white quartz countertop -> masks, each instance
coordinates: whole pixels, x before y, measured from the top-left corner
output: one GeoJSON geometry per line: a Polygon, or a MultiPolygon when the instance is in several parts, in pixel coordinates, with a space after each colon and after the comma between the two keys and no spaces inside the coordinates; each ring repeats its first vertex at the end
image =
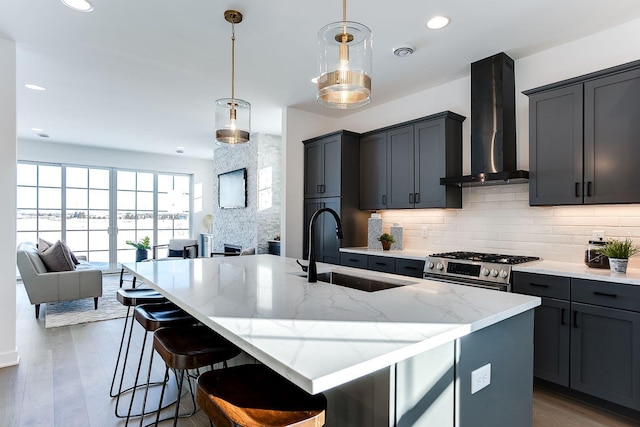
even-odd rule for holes
{"type": "Polygon", "coordinates": [[[412,259],[424,261],[430,252],[423,250],[408,249],[398,250],[392,250],[372,249],[365,247],[350,247],[348,248],[340,248],[339,252],[370,255],[374,255],[398,258],[412,259]]]}
{"type": "Polygon", "coordinates": [[[590,268],[582,263],[562,262],[546,260],[543,260],[519,265],[513,267],[513,271],[542,274],[603,281],[635,285],[640,285],[640,269],[634,268],[628,268],[626,274],[616,273],[612,273],[608,268],[604,269],[590,268]]]}
{"type": "Polygon", "coordinates": [[[293,259],[269,255],[206,258],[125,264],[126,269],[246,352],[310,393],[318,393],[366,375],[536,307],[540,304],[540,298],[406,277],[318,263],[318,272],[333,270],[376,279],[393,278],[408,281],[410,285],[370,293],[321,282],[310,284],[302,277],[295,275],[301,271],[293,259]]]}

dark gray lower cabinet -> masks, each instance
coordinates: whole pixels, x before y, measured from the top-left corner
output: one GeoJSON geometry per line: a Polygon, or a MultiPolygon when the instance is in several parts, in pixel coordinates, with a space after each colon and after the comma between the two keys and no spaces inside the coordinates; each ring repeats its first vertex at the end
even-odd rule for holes
{"type": "Polygon", "coordinates": [[[570,382],[571,388],[636,410],[640,410],[640,313],[572,302],[571,355],[571,373],[570,382]]]}
{"type": "Polygon", "coordinates": [[[542,305],[535,309],[534,334],[534,376],[635,410],[640,410],[640,289],[631,285],[545,275],[514,272],[513,291],[542,297],[542,305]]]}
{"type": "Polygon", "coordinates": [[[340,260],[340,264],[344,266],[360,268],[376,271],[391,273],[418,278],[423,278],[424,261],[422,260],[399,258],[383,256],[360,254],[345,252],[341,252],[340,260]]]}
{"type": "MultiPolygon", "coordinates": [[[[340,253],[339,251],[340,243],[336,235],[336,224],[333,216],[328,213],[323,213],[318,219],[315,229],[315,247],[316,261],[321,262],[335,264],[340,264],[340,253]]],[[[331,198],[305,199],[304,210],[305,226],[304,230],[309,230],[309,225],[312,215],[318,210],[326,207],[334,210],[341,216],[341,209],[340,197],[335,197],[331,198]]],[[[304,258],[308,260],[308,235],[304,235],[304,258]]]]}
{"type": "Polygon", "coordinates": [[[569,383],[569,366],[570,332],[569,320],[570,302],[551,298],[543,298],[541,306],[535,309],[534,331],[538,332],[534,334],[534,375],[539,378],[568,387],[569,383]]]}

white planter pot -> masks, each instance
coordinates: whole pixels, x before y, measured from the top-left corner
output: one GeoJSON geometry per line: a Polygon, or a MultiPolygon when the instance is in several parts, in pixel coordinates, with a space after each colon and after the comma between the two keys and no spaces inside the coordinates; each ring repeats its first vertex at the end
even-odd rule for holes
{"type": "Polygon", "coordinates": [[[628,263],[628,259],[623,259],[609,258],[610,270],[613,273],[626,273],[626,271],[628,263]]]}

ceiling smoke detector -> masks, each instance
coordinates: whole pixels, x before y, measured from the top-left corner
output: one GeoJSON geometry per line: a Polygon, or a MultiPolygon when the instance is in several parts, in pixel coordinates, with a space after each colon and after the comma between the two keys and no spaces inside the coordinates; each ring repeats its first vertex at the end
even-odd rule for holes
{"type": "Polygon", "coordinates": [[[402,46],[394,48],[393,49],[393,54],[396,56],[401,57],[405,57],[409,56],[413,54],[415,49],[413,46],[402,46]]]}

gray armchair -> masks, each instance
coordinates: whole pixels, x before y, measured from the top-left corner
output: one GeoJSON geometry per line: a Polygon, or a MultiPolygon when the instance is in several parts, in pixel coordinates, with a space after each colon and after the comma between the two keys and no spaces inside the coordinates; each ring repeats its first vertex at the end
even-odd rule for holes
{"type": "Polygon", "coordinates": [[[39,318],[40,303],[50,303],[94,297],[94,305],[97,310],[98,298],[102,296],[102,271],[93,267],[87,261],[79,260],[80,264],[72,271],[48,272],[40,257],[36,244],[25,242],[19,245],[17,249],[17,265],[28,296],[31,304],[35,305],[35,317],[39,318]]]}

